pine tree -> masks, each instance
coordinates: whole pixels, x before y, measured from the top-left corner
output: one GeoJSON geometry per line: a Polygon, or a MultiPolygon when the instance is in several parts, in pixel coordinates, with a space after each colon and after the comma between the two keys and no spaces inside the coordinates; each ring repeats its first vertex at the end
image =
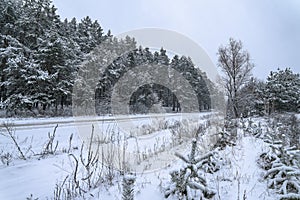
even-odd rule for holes
{"type": "Polygon", "coordinates": [[[16,39],[10,36],[1,36],[0,38],[2,43],[0,43],[1,67],[1,72],[0,70],[1,78],[1,101],[2,105],[10,115],[16,115],[18,111],[27,110],[31,110],[34,103],[33,96],[32,96],[35,92],[35,87],[33,86],[37,71],[34,64],[34,60],[27,58],[27,55],[30,54],[30,50],[23,45],[16,39]]]}
{"type": "Polygon", "coordinates": [[[4,35],[9,35],[13,37],[15,37],[15,34],[14,27],[17,20],[20,16],[21,8],[20,10],[21,4],[21,2],[20,1],[8,0],[2,0],[0,3],[0,11],[1,9],[0,16],[0,20],[1,28],[0,33],[4,35]]]}
{"type": "Polygon", "coordinates": [[[97,21],[92,22],[91,18],[88,16],[81,20],[81,21],[78,26],[78,43],[84,53],[88,53],[98,45],[104,40],[103,31],[103,30],[100,25],[97,21]]]}
{"type": "Polygon", "coordinates": [[[271,72],[268,78],[267,77],[267,82],[265,92],[267,95],[268,102],[269,106],[269,115],[271,112],[278,111],[297,111],[300,106],[300,76],[299,74],[295,74],[288,68],[284,69],[286,70],[280,70],[279,68],[277,72],[271,72]]]}
{"type": "Polygon", "coordinates": [[[290,141],[286,134],[285,129],[285,124],[275,122],[275,126],[265,137],[265,142],[269,143],[270,148],[268,152],[265,152],[260,155],[260,159],[258,160],[258,164],[266,171],[264,175],[264,179],[266,179],[268,183],[268,187],[275,190],[279,195],[280,199],[300,199],[300,162],[300,151],[298,147],[294,146],[290,146],[290,141]]]}
{"type": "Polygon", "coordinates": [[[282,146],[282,143],[278,143],[276,144],[272,144],[271,146],[273,157],[270,164],[270,169],[267,170],[264,176],[265,179],[268,179],[268,188],[276,189],[282,199],[289,198],[294,199],[300,198],[300,183],[299,185],[300,179],[300,167],[299,158],[300,150],[298,149],[287,147],[282,146]]]}
{"type": "Polygon", "coordinates": [[[134,200],[134,187],[135,177],[132,175],[125,175],[123,178],[123,184],[122,182],[123,189],[122,196],[122,200],[134,200]]]}
{"type": "Polygon", "coordinates": [[[165,49],[161,48],[159,52],[154,53],[154,63],[157,64],[165,65],[169,65],[169,61],[170,62],[165,49]]]}
{"type": "Polygon", "coordinates": [[[207,156],[201,157],[197,157],[196,154],[197,141],[194,139],[192,142],[192,146],[190,154],[187,157],[178,153],[174,154],[180,159],[185,162],[185,166],[178,171],[177,170],[170,173],[171,177],[171,181],[170,185],[166,189],[165,196],[166,198],[171,195],[175,195],[179,199],[193,199],[197,198],[204,199],[202,198],[208,199],[212,198],[216,193],[216,192],[208,187],[205,179],[202,175],[200,169],[203,163],[202,163],[204,159],[207,159],[207,156]],[[195,193],[196,191],[199,196],[195,197],[195,193]]]}
{"type": "Polygon", "coordinates": [[[264,115],[265,113],[265,107],[266,95],[264,91],[266,86],[265,82],[258,80],[254,78],[251,78],[249,82],[243,87],[239,93],[239,94],[243,100],[239,105],[239,110],[241,110],[241,114],[245,117],[255,115],[253,114],[264,115]]]}
{"type": "Polygon", "coordinates": [[[234,120],[226,120],[222,131],[220,132],[219,133],[219,137],[215,145],[214,144],[214,148],[218,148],[223,149],[227,147],[228,146],[234,146],[236,145],[237,133],[237,122],[234,120]]]}
{"type": "Polygon", "coordinates": [[[35,88],[34,83],[35,85],[36,70],[34,64],[27,60],[23,55],[20,54],[14,58],[9,58],[7,62],[7,67],[4,71],[6,74],[7,80],[2,83],[4,87],[5,86],[7,93],[6,92],[7,98],[3,103],[8,115],[18,116],[23,114],[22,111],[25,111],[25,115],[29,111],[31,112],[34,105],[35,99],[34,101],[35,88]]]}

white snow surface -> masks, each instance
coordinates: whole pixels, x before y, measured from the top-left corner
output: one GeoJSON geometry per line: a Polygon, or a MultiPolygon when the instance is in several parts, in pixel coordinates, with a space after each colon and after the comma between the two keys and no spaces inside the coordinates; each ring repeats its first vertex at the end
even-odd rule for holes
{"type": "Polygon", "coordinates": [[[268,189],[266,183],[262,179],[263,171],[256,163],[258,157],[263,151],[268,146],[261,140],[250,136],[246,137],[240,137],[237,146],[231,147],[226,147],[225,151],[220,153],[225,159],[229,164],[225,166],[219,171],[213,175],[215,181],[224,180],[219,182],[220,199],[243,199],[244,194],[247,200],[270,199],[274,199],[274,197],[268,195],[268,189]]]}
{"type": "MultiPolygon", "coordinates": [[[[81,140],[77,132],[77,128],[72,123],[73,118],[48,118],[44,119],[14,119],[9,121],[17,124],[15,134],[24,152],[31,145],[31,150],[26,154],[29,158],[26,160],[19,160],[17,151],[9,138],[0,134],[0,152],[9,152],[15,156],[9,166],[7,166],[0,162],[0,199],[11,200],[25,199],[32,194],[33,198],[46,199],[51,199],[56,184],[61,182],[65,176],[71,173],[74,166],[70,157],[66,153],[62,153],[62,149],[67,149],[70,135],[74,134],[72,146],[73,148],[72,153],[78,156],[80,152],[81,140]],[[48,132],[52,133],[54,126],[56,122],[60,122],[57,130],[55,139],[59,142],[57,155],[50,155],[43,158],[32,155],[41,151],[48,137],[48,132]]],[[[238,199],[243,199],[244,192],[248,200],[267,199],[275,199],[275,195],[267,189],[266,181],[261,180],[263,171],[256,165],[256,160],[261,152],[267,147],[263,141],[250,136],[245,137],[240,133],[237,146],[227,148],[219,153],[227,163],[219,171],[213,174],[207,174],[206,177],[210,186],[218,191],[215,199],[233,200],[238,199]]],[[[178,169],[184,164],[173,156],[176,151],[186,155],[190,150],[190,143],[185,143],[175,146],[170,146],[172,134],[169,129],[156,130],[146,135],[137,135],[134,137],[128,137],[128,151],[137,151],[135,144],[138,142],[139,149],[148,151],[165,145],[165,151],[158,152],[155,157],[150,157],[144,161],[142,167],[153,165],[160,163],[162,167],[158,170],[150,171],[136,174],[135,191],[135,199],[145,200],[164,199],[163,188],[166,183],[170,180],[169,172],[173,170],[178,169]],[[161,164],[167,160],[170,164],[166,165],[161,164]]],[[[112,186],[104,184],[99,187],[88,192],[85,199],[102,199],[106,200],[122,198],[122,178],[118,178],[112,186]]],[[[193,114],[187,118],[195,123],[204,123],[207,119],[209,113],[193,114]]],[[[152,116],[151,121],[143,115],[133,117],[142,117],[134,122],[138,131],[144,124],[151,124],[156,116],[152,116]]],[[[167,114],[162,118],[170,124],[177,120],[181,120],[185,117],[181,115],[167,114]]],[[[106,119],[100,123],[106,127],[110,127],[111,123],[108,119],[114,118],[112,116],[100,117],[106,119]]],[[[206,140],[204,135],[203,143],[200,144],[202,150],[205,151],[206,140]]],[[[89,122],[89,118],[79,119],[85,123],[89,122]]],[[[168,199],[177,199],[172,196],[168,199]]],[[[1,121],[8,121],[6,118],[1,121]]],[[[122,116],[125,120],[127,116],[122,116]]]]}

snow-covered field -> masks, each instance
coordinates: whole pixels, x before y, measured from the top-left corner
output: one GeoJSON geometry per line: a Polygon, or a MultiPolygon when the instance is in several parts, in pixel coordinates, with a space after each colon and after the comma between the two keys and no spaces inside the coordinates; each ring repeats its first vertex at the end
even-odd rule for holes
{"type": "MultiPolygon", "coordinates": [[[[135,194],[135,199],[164,199],[164,189],[170,180],[170,172],[183,166],[182,161],[175,156],[175,151],[185,155],[190,152],[193,133],[198,130],[199,125],[209,126],[197,142],[198,154],[205,154],[214,142],[219,131],[219,118],[209,113],[188,115],[180,115],[172,114],[160,116],[131,116],[130,120],[124,116],[115,123],[112,116],[99,119],[82,119],[75,121],[71,118],[29,119],[24,120],[14,119],[9,121],[15,125],[15,132],[12,133],[25,155],[26,160],[20,159],[20,154],[10,137],[0,135],[0,153],[2,162],[0,164],[0,199],[15,200],[30,198],[47,199],[54,199],[54,191],[56,186],[61,184],[67,176],[73,176],[76,166],[71,154],[79,159],[81,152],[82,140],[81,127],[87,127],[91,132],[91,124],[97,124],[101,129],[94,129],[95,133],[105,130],[110,134],[105,138],[101,138],[102,151],[99,151],[103,154],[103,147],[109,149],[106,142],[113,141],[122,149],[126,151],[126,155],[133,155],[125,158],[131,172],[135,173],[136,179],[134,188],[135,194]],[[53,143],[52,150],[58,144],[54,153],[45,153],[45,146],[53,134],[55,124],[58,124],[53,143]],[[70,144],[71,133],[73,137],[70,144]],[[119,137],[120,143],[116,143],[119,137]],[[130,125],[130,129],[125,128],[130,125]]],[[[245,135],[243,129],[239,129],[235,146],[228,146],[218,152],[222,162],[220,170],[212,174],[208,173],[204,175],[208,183],[217,192],[213,199],[245,199],[249,200],[266,199],[276,199],[275,192],[267,188],[267,182],[262,179],[264,171],[256,164],[260,154],[268,150],[268,146],[263,140],[250,135],[245,135]]],[[[122,199],[122,176],[117,173],[108,182],[106,172],[102,172],[103,177],[97,187],[85,191],[84,199],[122,199]]],[[[265,125],[264,118],[256,119],[265,125]]],[[[84,174],[83,170],[79,169],[78,174],[84,174]]],[[[2,127],[2,134],[6,132],[5,127],[2,127]]],[[[174,195],[168,199],[177,199],[174,195]]],[[[121,167],[116,167],[117,172],[121,167]]],[[[109,164],[105,160],[103,164],[109,164]]]]}
{"type": "MultiPolygon", "coordinates": [[[[104,130],[113,129],[117,128],[121,129],[129,125],[133,131],[131,132],[144,134],[137,139],[130,138],[128,140],[128,149],[134,151],[139,144],[141,150],[147,150],[152,149],[157,145],[167,144],[170,138],[170,131],[166,130],[162,130],[156,131],[159,121],[171,123],[185,119],[189,120],[191,116],[187,116],[175,114],[168,114],[158,115],[156,114],[148,116],[143,115],[125,116],[120,116],[90,117],[86,117],[78,119],[70,118],[15,119],[1,119],[1,125],[5,122],[14,124],[14,133],[23,152],[26,152],[27,160],[22,160],[18,158],[18,152],[10,138],[0,135],[0,151],[2,154],[9,153],[14,156],[8,166],[0,162],[0,199],[24,199],[32,194],[36,197],[43,199],[52,197],[55,185],[67,175],[72,169],[72,162],[67,153],[62,153],[68,148],[70,135],[73,134],[72,144],[72,148],[71,152],[75,154],[79,154],[82,140],[78,132],[82,127],[88,127],[90,130],[92,124],[96,124],[104,130]],[[55,155],[48,155],[44,158],[37,154],[41,153],[48,139],[48,133],[52,134],[57,123],[58,125],[54,143],[58,140],[58,147],[55,155]],[[150,127],[154,132],[146,135],[142,132],[150,131],[150,127]],[[117,118],[117,123],[113,120],[117,118]],[[134,141],[138,139],[138,144],[134,141]]],[[[194,114],[195,119],[199,121],[209,113],[202,113],[200,114],[194,114]]],[[[1,126],[1,132],[6,133],[5,128],[1,126]]]]}

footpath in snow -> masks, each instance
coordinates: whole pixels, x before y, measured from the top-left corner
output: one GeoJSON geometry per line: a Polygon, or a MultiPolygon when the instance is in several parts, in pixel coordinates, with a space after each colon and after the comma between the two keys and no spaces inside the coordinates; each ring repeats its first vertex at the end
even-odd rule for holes
{"type": "Polygon", "coordinates": [[[261,139],[256,138],[252,136],[248,136],[244,137],[242,135],[238,135],[237,145],[232,147],[227,147],[221,154],[225,160],[229,164],[225,166],[224,165],[222,169],[214,175],[217,183],[219,181],[221,182],[216,184],[217,188],[219,187],[218,199],[236,199],[241,200],[245,199],[249,200],[268,199],[275,199],[269,196],[267,187],[266,182],[262,181],[263,171],[257,164],[257,160],[259,156],[267,146],[261,139]]]}

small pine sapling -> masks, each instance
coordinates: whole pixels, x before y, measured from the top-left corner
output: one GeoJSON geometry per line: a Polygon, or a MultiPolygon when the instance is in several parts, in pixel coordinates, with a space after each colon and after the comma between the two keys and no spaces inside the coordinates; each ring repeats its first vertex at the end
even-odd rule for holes
{"type": "Polygon", "coordinates": [[[202,169],[204,172],[213,174],[215,172],[219,170],[220,170],[222,163],[223,162],[221,157],[220,157],[218,152],[217,150],[213,150],[198,158],[199,162],[197,163],[197,167],[198,169],[202,169]]]}
{"type": "Polygon", "coordinates": [[[123,181],[122,185],[123,187],[122,196],[122,200],[134,200],[134,188],[135,176],[131,175],[126,175],[123,177],[123,181]]]}
{"type": "Polygon", "coordinates": [[[214,146],[214,148],[218,148],[218,147],[222,150],[226,148],[226,146],[235,146],[236,144],[236,138],[234,137],[232,137],[232,135],[224,129],[222,129],[224,130],[220,132],[219,135],[218,139],[214,146]]]}
{"type": "Polygon", "coordinates": [[[166,199],[171,195],[175,195],[179,199],[194,199],[197,194],[197,198],[204,199],[202,198],[208,199],[212,198],[216,193],[215,191],[209,188],[205,179],[202,175],[198,165],[202,160],[202,158],[196,158],[196,151],[197,143],[196,139],[193,139],[192,144],[192,148],[190,153],[187,157],[178,153],[175,153],[176,156],[186,163],[185,164],[184,167],[179,170],[174,171],[170,173],[171,177],[171,184],[166,188],[165,195],[166,199]]]}
{"type": "Polygon", "coordinates": [[[277,134],[276,137],[270,145],[270,151],[266,153],[261,154],[258,164],[264,169],[267,170],[264,176],[264,179],[268,180],[268,187],[276,190],[279,195],[280,199],[300,199],[300,164],[299,160],[300,156],[300,150],[295,147],[289,147],[284,140],[284,134],[277,134]]]}

